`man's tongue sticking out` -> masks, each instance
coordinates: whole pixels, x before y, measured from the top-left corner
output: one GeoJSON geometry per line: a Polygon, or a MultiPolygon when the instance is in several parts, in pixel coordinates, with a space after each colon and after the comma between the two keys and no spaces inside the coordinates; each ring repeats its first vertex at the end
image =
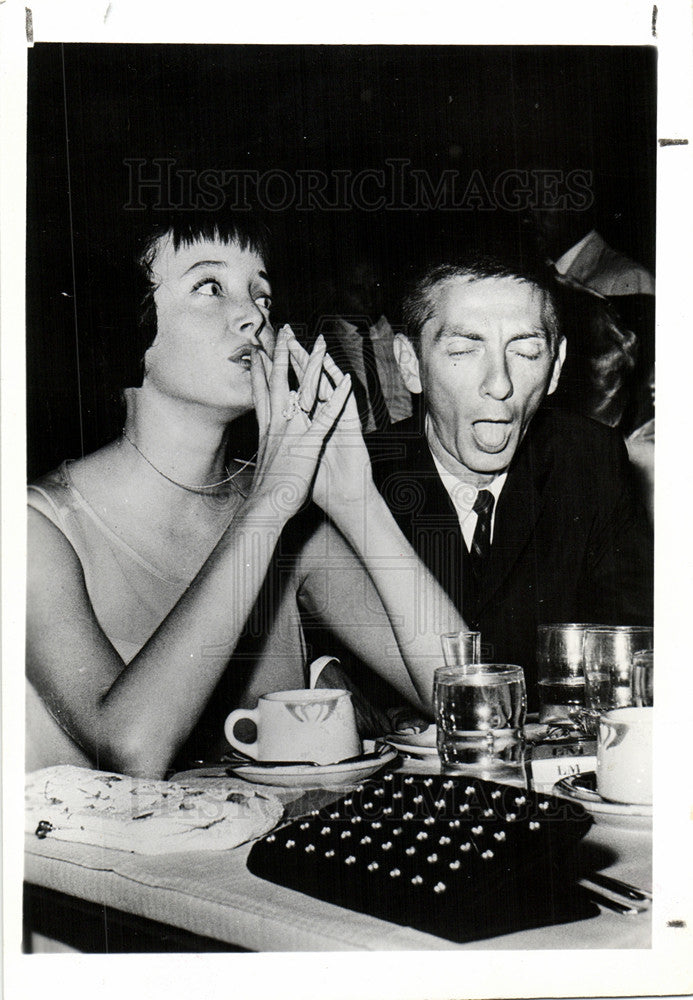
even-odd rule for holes
{"type": "Polygon", "coordinates": [[[478,421],[473,424],[474,433],[478,446],[483,450],[494,452],[502,450],[505,446],[510,432],[511,423],[503,421],[483,421],[478,421]]]}

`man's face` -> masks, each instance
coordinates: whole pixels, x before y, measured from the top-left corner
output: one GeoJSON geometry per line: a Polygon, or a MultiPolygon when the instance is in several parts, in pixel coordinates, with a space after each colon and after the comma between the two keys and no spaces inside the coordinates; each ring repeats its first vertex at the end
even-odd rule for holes
{"type": "Polygon", "coordinates": [[[406,337],[398,346],[398,358],[405,383],[411,391],[424,393],[426,408],[437,441],[444,451],[440,456],[452,471],[485,477],[499,474],[508,467],[542,399],[556,387],[566,349],[562,339],[554,356],[544,321],[545,294],[534,285],[512,278],[481,278],[456,277],[443,281],[432,290],[433,314],[422,329],[419,358],[406,349],[406,337]]]}

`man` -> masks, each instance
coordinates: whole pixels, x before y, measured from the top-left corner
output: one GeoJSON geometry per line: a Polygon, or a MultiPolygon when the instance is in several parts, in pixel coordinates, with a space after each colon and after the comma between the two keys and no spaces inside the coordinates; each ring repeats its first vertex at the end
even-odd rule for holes
{"type": "Polygon", "coordinates": [[[385,315],[387,311],[382,277],[384,270],[378,263],[377,250],[357,243],[348,253],[338,283],[331,284],[315,332],[325,335],[330,353],[343,372],[350,374],[364,432],[370,432],[411,416],[412,412],[411,396],[403,384],[393,355],[393,330],[385,315]]]}
{"type": "Polygon", "coordinates": [[[548,256],[553,262],[558,273],[591,289],[606,297],[619,299],[623,297],[638,295],[655,296],[655,279],[645,267],[608,245],[594,225],[598,223],[597,212],[593,209],[586,211],[564,211],[553,209],[534,209],[532,215],[538,234],[548,256]]]}
{"type": "Polygon", "coordinates": [[[535,628],[541,623],[569,621],[621,624],[652,623],[652,542],[645,517],[633,491],[627,453],[618,433],[584,418],[547,408],[544,401],[556,388],[566,352],[549,272],[490,256],[429,267],[403,303],[406,332],[395,338],[395,356],[406,387],[423,398],[419,413],[369,441],[376,483],[413,546],[462,611],[468,626],[481,631],[484,660],[521,664],[526,672],[530,708],[536,704],[535,628]]]}

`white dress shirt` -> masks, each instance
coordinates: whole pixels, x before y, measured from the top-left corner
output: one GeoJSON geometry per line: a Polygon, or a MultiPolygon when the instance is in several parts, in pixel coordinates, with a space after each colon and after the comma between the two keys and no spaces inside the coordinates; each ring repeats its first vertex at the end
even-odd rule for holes
{"type": "Polygon", "coordinates": [[[592,240],[595,231],[592,230],[587,233],[575,244],[556,260],[555,265],[556,270],[562,275],[568,274],[575,260],[579,254],[592,240]]]}
{"type": "MultiPolygon", "coordinates": [[[[479,490],[474,486],[460,480],[446,469],[432,452],[432,457],[443,484],[455,508],[466,547],[470,551],[478,517],[472,509],[476,500],[479,490]]],[[[483,488],[492,493],[494,497],[494,505],[492,513],[490,537],[492,542],[493,538],[497,505],[500,494],[507,478],[507,471],[498,476],[483,488]]]]}
{"type": "Polygon", "coordinates": [[[655,295],[655,285],[653,276],[641,265],[610,247],[594,228],[576,244],[564,253],[555,263],[555,268],[559,273],[580,283],[604,296],[618,296],[638,294],[655,295]]]}

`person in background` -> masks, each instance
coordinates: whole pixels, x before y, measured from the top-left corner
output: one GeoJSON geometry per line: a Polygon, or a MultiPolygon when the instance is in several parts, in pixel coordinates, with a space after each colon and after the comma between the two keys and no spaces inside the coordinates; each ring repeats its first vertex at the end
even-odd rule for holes
{"type": "Polygon", "coordinates": [[[329,293],[323,297],[323,305],[314,325],[314,334],[322,333],[327,342],[329,352],[342,369],[351,375],[364,433],[384,429],[391,424],[412,415],[412,398],[401,378],[393,353],[394,331],[386,316],[385,296],[382,276],[375,261],[374,250],[355,246],[348,256],[346,264],[330,282],[329,293]]]}
{"type": "Polygon", "coordinates": [[[559,274],[608,298],[635,295],[655,295],[654,278],[646,268],[621,252],[610,247],[596,229],[596,220],[594,211],[573,211],[554,209],[534,209],[533,218],[548,259],[552,262],[559,274]]]}
{"type": "Polygon", "coordinates": [[[623,326],[617,313],[605,297],[565,278],[559,278],[556,289],[561,318],[561,324],[567,346],[566,358],[552,404],[582,414],[613,428],[621,428],[632,390],[631,379],[636,364],[638,345],[635,334],[623,326]]]}
{"type": "MultiPolygon", "coordinates": [[[[581,344],[591,338],[589,362],[593,372],[591,380],[594,390],[601,392],[603,409],[589,413],[601,420],[605,413],[610,426],[619,426],[626,439],[629,455],[636,470],[640,491],[652,522],[654,518],[654,413],[651,387],[654,377],[655,282],[651,273],[642,265],[609,246],[597,230],[597,213],[593,208],[587,211],[571,211],[552,209],[534,209],[532,221],[547,259],[552,262],[565,285],[577,289],[582,287],[602,296],[603,305],[584,297],[576,312],[586,324],[586,332],[578,335],[581,344]],[[600,353],[599,340],[603,345],[610,329],[613,349],[600,353]],[[618,396],[619,421],[613,419],[614,403],[618,396]],[[624,337],[635,341],[626,346],[624,337]],[[618,391],[613,391],[616,382],[620,383],[618,391]]],[[[576,365],[571,365],[571,379],[576,365]]]]}
{"type": "MultiPolygon", "coordinates": [[[[641,494],[645,503],[651,523],[654,524],[655,510],[655,419],[653,414],[642,421],[627,438],[626,443],[630,460],[637,473],[641,494]]],[[[651,405],[654,410],[654,366],[652,366],[648,386],[651,405]]]]}

